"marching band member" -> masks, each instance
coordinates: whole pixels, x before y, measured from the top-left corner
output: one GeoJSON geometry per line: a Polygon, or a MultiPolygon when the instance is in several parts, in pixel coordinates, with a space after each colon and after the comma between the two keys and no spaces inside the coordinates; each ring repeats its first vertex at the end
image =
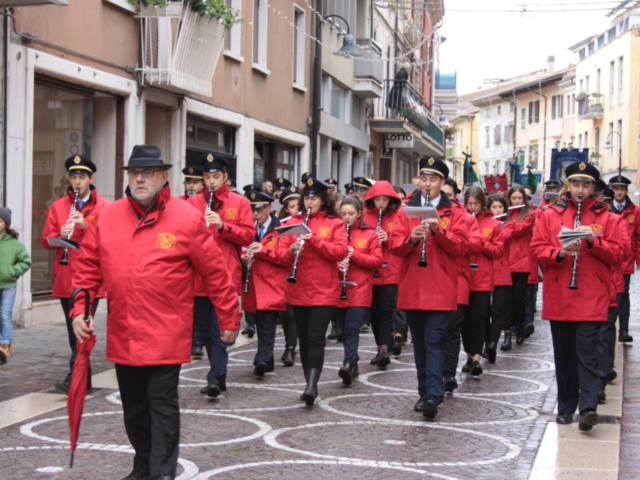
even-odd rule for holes
{"type": "Polygon", "coordinates": [[[456,271],[456,258],[466,252],[468,237],[462,217],[463,213],[440,191],[450,171],[442,160],[431,157],[423,157],[419,163],[420,172],[419,188],[421,194],[412,196],[408,207],[435,207],[440,218],[407,218],[406,209],[399,211],[389,244],[391,252],[404,257],[401,271],[406,272],[401,278],[398,289],[398,307],[407,311],[407,317],[414,345],[414,355],[417,371],[419,400],[413,409],[422,412],[426,418],[434,418],[437,413],[437,407],[444,399],[443,373],[444,351],[444,340],[450,312],[456,310],[457,279],[449,273],[456,271]]]}
{"type": "Polygon", "coordinates": [[[548,200],[544,198],[544,194],[549,193],[547,192],[554,193],[558,193],[559,183],[554,180],[549,180],[544,182],[544,186],[543,200],[540,206],[541,210],[546,210],[550,206],[557,203],[559,200],[548,200]]]}
{"type": "Polygon", "coordinates": [[[257,227],[257,232],[254,242],[249,245],[248,250],[242,257],[247,269],[243,285],[242,307],[245,311],[254,315],[258,339],[257,352],[254,359],[254,374],[259,377],[274,370],[274,349],[278,312],[286,312],[285,284],[288,273],[289,259],[278,250],[278,233],[274,229],[280,225],[279,219],[270,212],[273,199],[253,185],[246,189],[246,196],[253,209],[253,214],[257,227]]]}
{"type": "Polygon", "coordinates": [[[358,349],[360,328],[366,321],[372,299],[373,285],[373,274],[376,268],[380,268],[383,262],[382,251],[376,228],[367,224],[363,220],[363,205],[357,197],[348,197],[343,199],[340,208],[340,213],[346,225],[347,231],[348,252],[346,257],[338,264],[342,279],[355,285],[342,285],[340,299],[338,300],[336,315],[343,331],[344,356],[343,365],[339,371],[339,375],[342,379],[344,385],[350,385],[359,374],[358,367],[358,349]]]}
{"type": "Polygon", "coordinates": [[[374,272],[373,285],[373,300],[370,311],[372,327],[378,351],[371,364],[384,369],[390,362],[388,351],[389,340],[391,342],[391,348],[394,355],[401,355],[403,337],[406,327],[406,320],[403,313],[396,309],[400,268],[402,262],[401,258],[391,254],[388,241],[394,227],[398,212],[401,207],[401,199],[388,181],[377,181],[366,195],[364,221],[369,225],[376,225],[377,237],[382,246],[383,262],[382,267],[374,272]]]}
{"type": "MultiPolygon", "coordinates": [[[[476,377],[482,373],[480,362],[483,347],[486,335],[485,328],[485,322],[489,314],[491,302],[491,294],[494,288],[493,267],[493,261],[503,256],[503,241],[501,237],[499,224],[490,212],[485,210],[486,200],[484,193],[479,187],[473,186],[465,193],[465,205],[468,211],[476,217],[483,240],[482,252],[471,256],[472,267],[471,272],[471,290],[468,308],[463,323],[462,336],[467,358],[467,364],[471,375],[476,377]]],[[[490,340],[486,349],[488,359],[491,363],[495,363],[497,347],[497,338],[500,334],[500,329],[493,329],[490,333],[490,340]]]]}
{"type": "MultiPolygon", "coordinates": [[[[239,295],[243,286],[240,252],[242,246],[250,244],[255,236],[254,222],[250,204],[246,198],[230,191],[227,171],[228,161],[218,154],[206,153],[200,157],[200,165],[203,170],[203,177],[206,187],[201,194],[190,198],[188,202],[205,215],[204,219],[214,239],[222,252],[222,257],[228,270],[237,293],[239,295]]],[[[226,350],[228,344],[222,339],[215,310],[209,299],[204,294],[200,277],[196,276],[194,312],[194,326],[196,342],[204,344],[207,349],[211,369],[207,376],[207,385],[200,392],[209,399],[217,397],[221,392],[226,391],[226,377],[228,358],[226,350]]]]}
{"type": "Polygon", "coordinates": [[[328,192],[329,186],[313,177],[307,177],[301,204],[301,211],[311,233],[303,235],[298,239],[288,236],[282,239],[278,247],[287,250],[290,254],[290,261],[294,266],[288,279],[287,300],[292,305],[300,346],[300,356],[307,384],[301,398],[309,407],[313,405],[318,394],[317,386],[324,363],[325,333],[340,294],[339,276],[335,263],[342,261],[348,254],[344,222],[335,215],[333,202],[328,192]]]}
{"type": "Polygon", "coordinates": [[[369,190],[376,182],[364,177],[356,177],[352,179],[353,190],[355,195],[358,196],[363,203],[366,195],[369,190]]]}
{"type": "Polygon", "coordinates": [[[632,244],[632,252],[626,257],[623,265],[624,285],[624,291],[618,299],[618,305],[617,312],[619,320],[618,329],[618,341],[628,343],[633,341],[632,336],[628,334],[628,330],[630,311],[630,303],[629,288],[631,275],[635,272],[636,265],[640,264],[640,208],[633,203],[628,195],[628,186],[632,183],[629,179],[623,176],[619,175],[612,178],[609,184],[614,193],[613,206],[613,213],[619,215],[624,219],[628,234],[632,244]]]}
{"type": "MultiPolygon", "coordinates": [[[[66,249],[50,246],[46,238],[51,237],[67,239],[77,242],[81,249],[86,229],[103,207],[109,203],[106,199],[100,197],[93,183],[97,169],[95,165],[88,157],[81,155],[72,155],[65,162],[65,167],[69,175],[69,181],[70,185],[65,196],[55,201],[48,210],[46,222],[41,237],[41,245],[48,250],[55,250],[53,288],[52,297],[59,298],[64,313],[71,353],[69,361],[70,369],[64,380],[54,383],[57,391],[68,394],[77,352],[77,341],[72,326],[72,319],[69,314],[70,309],[69,298],[72,292],[71,280],[77,267],[77,261],[80,250],[66,249]]],[[[88,389],[92,389],[91,378],[91,370],[89,370],[88,381],[88,389]]],[[[97,309],[98,300],[93,303],[93,315],[97,309]]],[[[104,298],[104,292],[101,288],[97,298],[104,298]]]]}
{"type": "Polygon", "coordinates": [[[570,164],[565,171],[569,183],[566,200],[550,207],[541,217],[531,242],[532,257],[544,270],[543,308],[542,317],[550,321],[556,371],[558,394],[558,415],[555,421],[560,424],[571,424],[574,411],[579,407],[580,418],[579,431],[589,431],[600,421],[597,413],[598,397],[601,382],[598,375],[597,338],[601,324],[606,321],[610,298],[610,276],[609,265],[619,262],[623,245],[617,222],[607,211],[607,207],[590,197],[599,174],[595,167],[584,162],[570,164]],[[563,226],[573,226],[576,231],[597,232],[600,236],[590,235],[578,241],[563,246],[558,238],[563,226]]]}
{"type": "Polygon", "coordinates": [[[202,173],[202,169],[200,166],[192,165],[187,165],[182,171],[185,179],[184,182],[184,195],[179,198],[187,200],[201,192],[204,188],[204,183],[202,173]]]}

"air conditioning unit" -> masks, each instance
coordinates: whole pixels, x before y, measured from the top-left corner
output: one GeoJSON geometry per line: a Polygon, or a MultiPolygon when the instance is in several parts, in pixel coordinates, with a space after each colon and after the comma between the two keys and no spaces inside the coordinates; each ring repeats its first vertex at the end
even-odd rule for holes
{"type": "Polygon", "coordinates": [[[68,6],[70,0],[0,0],[0,7],[15,7],[38,6],[45,6],[49,5],[60,6],[68,6]]]}

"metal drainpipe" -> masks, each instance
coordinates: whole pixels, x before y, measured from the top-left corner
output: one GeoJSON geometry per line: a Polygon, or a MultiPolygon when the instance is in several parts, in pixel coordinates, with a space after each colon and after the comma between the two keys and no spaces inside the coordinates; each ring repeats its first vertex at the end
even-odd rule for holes
{"type": "Polygon", "coordinates": [[[8,172],[7,164],[8,162],[7,157],[8,153],[7,142],[8,135],[7,114],[8,91],[7,87],[8,73],[8,44],[9,36],[8,32],[9,26],[9,18],[5,14],[4,18],[3,59],[3,105],[2,110],[3,132],[3,193],[2,197],[3,205],[7,206],[7,170],[8,172]]]}
{"type": "MultiPolygon", "coordinates": [[[[317,25],[315,22],[315,18],[312,16],[316,30],[316,36],[313,74],[313,84],[312,107],[311,117],[312,121],[311,144],[311,172],[315,175],[317,171],[318,151],[318,138],[320,126],[320,116],[321,82],[322,78],[321,69],[321,44],[322,33],[321,26],[323,22],[321,19],[317,25]]],[[[316,0],[316,12],[322,12],[322,0],[316,0]]]]}

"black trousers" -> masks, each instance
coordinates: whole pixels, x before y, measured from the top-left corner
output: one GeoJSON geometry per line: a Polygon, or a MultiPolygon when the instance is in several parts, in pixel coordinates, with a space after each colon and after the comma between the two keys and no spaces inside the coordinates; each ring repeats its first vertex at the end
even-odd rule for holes
{"type": "MultiPolygon", "coordinates": [[[[69,303],[69,298],[60,298],[60,302],[64,313],[68,336],[68,340],[71,351],[71,354],[69,362],[70,368],[70,374],[72,374],[75,361],[77,354],[77,339],[73,330],[72,323],[73,319],[70,318],[71,305],[69,303]]],[[[95,313],[99,303],[99,299],[94,299],[91,315],[95,317],[95,313]]],[[[89,360],[88,388],[92,388],[91,379],[91,365],[89,360]]]]}
{"type": "Polygon", "coordinates": [[[510,329],[512,320],[512,288],[509,284],[508,286],[495,286],[492,298],[491,313],[491,332],[490,341],[498,342],[501,331],[510,329]]]}
{"type": "Polygon", "coordinates": [[[225,389],[228,362],[227,343],[222,340],[217,314],[213,305],[208,297],[195,296],[194,301],[194,323],[200,324],[199,329],[203,332],[202,343],[206,348],[210,365],[210,369],[207,375],[208,382],[212,382],[217,381],[221,388],[225,389]]]}
{"type": "Polygon", "coordinates": [[[554,351],[554,355],[558,393],[558,414],[573,414],[579,405],[579,414],[588,409],[596,411],[598,402],[598,392],[601,387],[601,382],[598,372],[597,343],[601,322],[589,321],[550,321],[554,351]]]}
{"type": "Polygon", "coordinates": [[[491,292],[470,292],[469,305],[463,318],[462,329],[462,338],[465,352],[472,355],[481,354],[485,339],[485,324],[489,311],[491,296],[491,292]]]}
{"type": "Polygon", "coordinates": [[[154,478],[159,475],[175,477],[178,457],[180,430],[178,395],[179,376],[181,365],[140,366],[140,367],[116,364],[116,372],[124,414],[124,422],[128,438],[135,451],[134,470],[141,472],[149,472],[149,477],[154,478]]]}
{"type": "Polygon", "coordinates": [[[598,371],[603,388],[606,384],[605,378],[609,371],[614,368],[616,339],[616,328],[615,324],[617,316],[617,311],[615,307],[609,309],[608,321],[601,323],[598,335],[597,355],[599,360],[598,371]]]}
{"type": "Polygon", "coordinates": [[[530,274],[526,272],[512,272],[512,295],[511,299],[512,307],[512,320],[511,327],[517,327],[525,323],[526,313],[526,295],[527,281],[530,274]]]}
{"type": "Polygon", "coordinates": [[[279,312],[282,319],[282,326],[284,334],[286,347],[289,348],[296,348],[298,340],[296,325],[291,305],[287,305],[287,309],[286,312],[279,312]]]}
{"type": "Polygon", "coordinates": [[[324,351],[326,343],[326,334],[329,323],[333,315],[335,307],[331,306],[292,306],[298,334],[300,350],[300,356],[303,369],[322,369],[324,361],[324,351]]]}
{"type": "Polygon", "coordinates": [[[624,274],[624,293],[616,293],[617,301],[617,307],[614,308],[614,312],[610,312],[610,315],[615,315],[614,320],[614,324],[616,318],[619,318],[618,330],[621,331],[628,332],[630,313],[630,298],[629,291],[631,274],[624,274]]]}
{"type": "Polygon", "coordinates": [[[539,284],[535,283],[536,284],[527,284],[525,294],[525,325],[533,324],[536,310],[536,303],[539,284]]]}
{"type": "Polygon", "coordinates": [[[460,351],[460,340],[463,322],[467,306],[459,303],[456,311],[450,312],[448,320],[448,324],[445,336],[444,346],[445,354],[444,367],[443,371],[445,377],[455,377],[460,351]]]}
{"type": "Polygon", "coordinates": [[[373,288],[373,295],[372,304],[370,312],[371,321],[374,337],[377,345],[388,345],[391,340],[391,336],[394,332],[393,327],[393,321],[396,308],[398,284],[391,284],[389,285],[375,285],[373,288]]]}
{"type": "Polygon", "coordinates": [[[274,368],[274,348],[278,314],[281,312],[275,311],[257,311],[254,315],[258,341],[256,354],[254,358],[254,364],[258,362],[264,362],[268,364],[270,368],[274,368]]]}

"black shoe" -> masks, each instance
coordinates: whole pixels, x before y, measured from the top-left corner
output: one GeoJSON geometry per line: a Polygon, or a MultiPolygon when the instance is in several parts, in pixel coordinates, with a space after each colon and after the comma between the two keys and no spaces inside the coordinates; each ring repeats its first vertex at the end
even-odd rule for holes
{"type": "Polygon", "coordinates": [[[343,343],[343,333],[341,330],[337,329],[336,332],[336,338],[335,338],[337,343],[343,343]]]}
{"type": "Polygon", "coordinates": [[[254,368],[254,374],[259,377],[263,377],[267,372],[273,370],[272,368],[270,369],[269,365],[265,362],[257,362],[254,368]]]}
{"type": "Polygon", "coordinates": [[[571,424],[573,420],[573,415],[571,414],[558,414],[555,421],[558,424],[564,425],[571,424]]]}
{"type": "Polygon", "coordinates": [[[252,324],[248,324],[246,328],[242,330],[242,332],[241,333],[246,335],[250,338],[254,338],[253,337],[255,333],[255,326],[252,324]]]}
{"type": "Polygon", "coordinates": [[[391,363],[389,355],[385,352],[380,352],[379,355],[378,368],[382,369],[385,368],[391,363]]]}
{"type": "Polygon", "coordinates": [[[459,387],[458,383],[455,377],[445,377],[443,381],[444,385],[444,388],[446,392],[452,392],[459,387]]]}
{"type": "Polygon", "coordinates": [[[587,411],[580,415],[579,430],[584,432],[591,431],[593,426],[597,425],[599,422],[599,415],[594,411],[587,411]]]}
{"type": "Polygon", "coordinates": [[[60,381],[56,382],[54,386],[57,391],[61,393],[69,395],[68,394],[70,389],[71,377],[71,373],[68,373],[64,381],[60,381]]]}
{"type": "Polygon", "coordinates": [[[481,365],[479,361],[473,361],[472,364],[471,368],[470,373],[472,377],[477,377],[484,372],[481,365]]]}
{"type": "Polygon", "coordinates": [[[194,344],[192,347],[191,354],[192,360],[200,360],[204,358],[204,354],[202,345],[194,344]]]}
{"type": "Polygon", "coordinates": [[[461,369],[462,373],[468,373],[470,372],[472,367],[473,361],[471,358],[467,358],[467,360],[465,364],[461,369]]]}
{"type": "Polygon", "coordinates": [[[402,351],[402,336],[400,335],[395,335],[392,342],[391,349],[393,355],[397,356],[401,355],[402,351]]]}
{"type": "Polygon", "coordinates": [[[154,479],[151,480],[174,480],[174,478],[173,476],[163,475],[158,475],[152,478],[154,479]]]}
{"type": "Polygon", "coordinates": [[[523,344],[526,338],[525,335],[525,330],[523,325],[519,325],[517,328],[516,339],[516,344],[520,346],[521,345],[523,344]]]}
{"type": "Polygon", "coordinates": [[[618,342],[625,343],[629,343],[633,342],[633,336],[629,335],[627,331],[621,330],[619,333],[618,342]]]}
{"type": "Polygon", "coordinates": [[[434,419],[437,413],[437,405],[435,401],[431,399],[427,399],[424,403],[423,417],[424,417],[428,419],[434,419]]]}
{"type": "Polygon", "coordinates": [[[331,324],[331,328],[330,332],[327,337],[327,339],[334,340],[337,338],[336,326],[335,322],[332,322],[331,324]]]}
{"type": "Polygon", "coordinates": [[[294,347],[288,347],[283,355],[282,359],[283,365],[289,367],[294,366],[296,352],[294,347]]]}
{"type": "Polygon", "coordinates": [[[503,351],[510,351],[512,348],[512,332],[510,331],[505,331],[505,337],[503,342],[500,348],[503,351]]]}
{"type": "Polygon", "coordinates": [[[370,365],[377,366],[379,365],[380,358],[381,354],[381,352],[378,352],[374,358],[370,361],[370,365]]]}
{"type": "Polygon", "coordinates": [[[123,480],[151,480],[150,474],[149,471],[138,471],[134,469],[131,473],[122,479],[123,480]]]}
{"type": "Polygon", "coordinates": [[[525,326],[524,335],[527,339],[535,332],[535,328],[533,324],[531,323],[532,324],[528,324],[525,326]]]}
{"type": "Polygon", "coordinates": [[[351,385],[356,377],[358,377],[359,373],[357,364],[352,365],[346,364],[341,367],[339,371],[339,375],[343,382],[343,385],[351,385]]]}
{"type": "Polygon", "coordinates": [[[609,371],[605,377],[605,381],[606,383],[610,383],[617,378],[617,372],[613,369],[609,371]]]}
{"type": "Polygon", "coordinates": [[[302,395],[303,399],[307,406],[313,406],[314,402],[318,395],[317,384],[320,378],[321,370],[316,368],[310,368],[307,372],[308,378],[306,387],[302,395]]]}
{"type": "Polygon", "coordinates": [[[421,397],[416,403],[413,408],[415,412],[422,412],[424,411],[425,399],[421,397]]]}
{"type": "Polygon", "coordinates": [[[221,389],[217,381],[208,382],[207,386],[202,388],[199,393],[203,394],[207,399],[213,399],[219,396],[221,392],[221,389]]]}
{"type": "Polygon", "coordinates": [[[496,360],[497,354],[497,344],[496,342],[492,342],[487,345],[487,349],[486,349],[488,361],[493,364],[496,360]]]}
{"type": "Polygon", "coordinates": [[[598,404],[604,404],[606,401],[606,394],[605,387],[602,387],[598,392],[598,404]]]}

